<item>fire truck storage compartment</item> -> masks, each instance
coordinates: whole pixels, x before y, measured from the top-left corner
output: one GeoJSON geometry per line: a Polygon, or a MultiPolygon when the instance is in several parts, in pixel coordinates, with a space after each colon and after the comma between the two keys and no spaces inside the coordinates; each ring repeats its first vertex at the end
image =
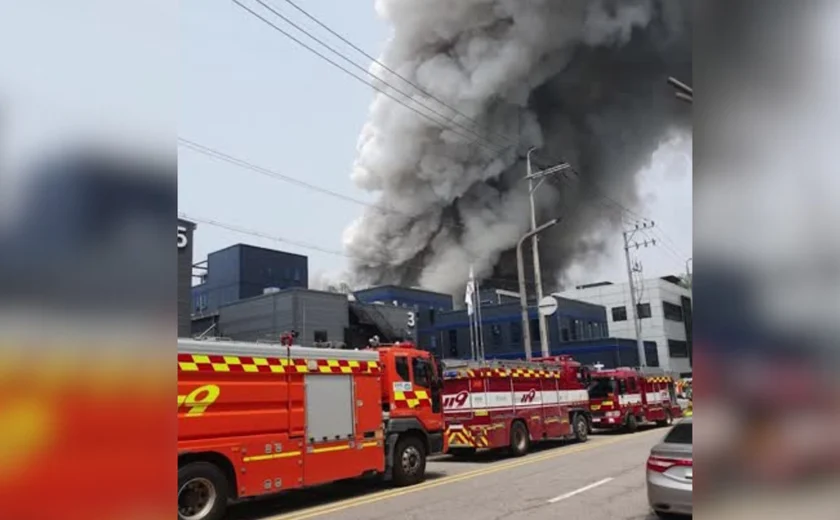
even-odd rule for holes
{"type": "Polygon", "coordinates": [[[318,443],[352,439],[356,433],[355,426],[357,422],[356,413],[357,405],[364,401],[357,401],[356,390],[356,377],[377,377],[372,375],[352,376],[349,363],[379,362],[379,355],[375,352],[297,347],[292,347],[289,352],[293,358],[300,357],[308,360],[328,359],[332,363],[341,363],[330,367],[329,373],[308,373],[305,378],[306,418],[306,437],[310,443],[318,443]]]}
{"type": "Polygon", "coordinates": [[[306,436],[310,443],[326,442],[353,438],[354,432],[354,414],[353,403],[355,399],[354,393],[353,377],[349,375],[323,374],[312,374],[306,376],[305,382],[306,414],[306,436]]]}

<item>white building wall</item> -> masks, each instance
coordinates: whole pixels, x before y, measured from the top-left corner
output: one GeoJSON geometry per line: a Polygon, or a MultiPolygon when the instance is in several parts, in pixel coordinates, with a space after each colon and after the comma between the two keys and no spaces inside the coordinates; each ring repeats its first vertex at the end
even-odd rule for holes
{"type": "MultiPolygon", "coordinates": [[[[690,296],[690,291],[659,278],[645,280],[640,303],[650,303],[652,316],[641,320],[643,341],[656,341],[660,367],[666,370],[680,372],[691,372],[689,358],[671,358],[667,340],[687,341],[684,323],[664,319],[663,300],[681,307],[681,296],[690,296]]],[[[619,283],[581,289],[574,289],[556,293],[559,296],[606,306],[609,333],[611,337],[636,339],[629,283],[619,283]],[[617,322],[613,320],[612,308],[624,306],[628,315],[626,320],[617,322]]]]}

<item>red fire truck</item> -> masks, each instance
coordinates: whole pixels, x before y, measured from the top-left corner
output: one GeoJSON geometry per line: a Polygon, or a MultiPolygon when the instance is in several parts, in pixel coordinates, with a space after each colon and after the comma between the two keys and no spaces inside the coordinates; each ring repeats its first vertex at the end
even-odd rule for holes
{"type": "Polygon", "coordinates": [[[547,439],[574,439],[586,441],[590,428],[589,402],[585,382],[585,369],[568,357],[555,357],[536,362],[498,361],[444,361],[443,405],[446,422],[446,436],[451,454],[458,456],[473,454],[477,449],[508,448],[513,456],[523,456],[529,449],[531,442],[547,439]]]}
{"type": "Polygon", "coordinates": [[[224,517],[228,501],[322,484],[353,477],[379,474],[401,486],[423,481],[427,456],[445,451],[444,423],[441,405],[441,381],[436,363],[429,353],[404,343],[363,350],[340,350],[269,344],[218,341],[178,340],[178,503],[180,520],[218,520],[224,517]]]}
{"type": "Polygon", "coordinates": [[[683,415],[677,400],[674,380],[661,369],[641,369],[623,367],[607,370],[596,370],[591,373],[591,381],[588,388],[593,427],[607,429],[625,428],[630,432],[635,431],[640,423],[653,422],[661,426],[670,425],[673,418],[683,415]]]}

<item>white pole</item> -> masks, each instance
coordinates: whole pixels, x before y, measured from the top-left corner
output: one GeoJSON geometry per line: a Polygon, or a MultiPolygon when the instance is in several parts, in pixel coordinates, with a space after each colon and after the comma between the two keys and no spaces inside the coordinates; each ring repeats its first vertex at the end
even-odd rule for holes
{"type": "MultiPolygon", "coordinates": [[[[536,233],[531,237],[532,247],[532,252],[537,303],[538,306],[543,297],[540,260],[539,255],[538,235],[536,233]]],[[[531,159],[531,153],[537,149],[532,147],[527,154],[527,173],[529,193],[531,226],[531,231],[535,231],[537,227],[536,222],[536,214],[534,196],[535,191],[532,174],[531,159]]],[[[548,356],[548,340],[547,329],[545,319],[539,312],[537,317],[539,328],[541,355],[545,357],[548,356]]]]}
{"type": "Polygon", "coordinates": [[[476,317],[478,332],[479,360],[485,360],[485,354],[483,330],[483,326],[481,312],[480,284],[476,279],[475,286],[475,299],[476,317]]]}

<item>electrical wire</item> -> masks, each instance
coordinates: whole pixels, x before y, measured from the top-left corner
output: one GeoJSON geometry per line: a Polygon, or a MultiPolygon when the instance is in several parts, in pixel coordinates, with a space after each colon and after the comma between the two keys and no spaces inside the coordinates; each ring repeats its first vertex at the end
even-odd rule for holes
{"type": "MultiPolygon", "coordinates": [[[[280,236],[267,234],[256,230],[216,220],[190,214],[183,212],[178,213],[179,218],[196,223],[203,224],[240,234],[295,246],[304,249],[316,251],[335,256],[351,259],[357,258],[343,251],[326,248],[318,245],[302,241],[295,240],[280,236]]],[[[508,284],[514,283],[518,284],[518,279],[505,278],[501,277],[488,277],[481,280],[501,282],[508,284]]],[[[399,267],[402,269],[407,269],[422,273],[425,268],[408,265],[399,267]]],[[[535,286],[535,282],[526,280],[526,286],[532,287],[535,286]]]]}
{"type": "MultiPolygon", "coordinates": [[[[384,89],[356,74],[273,23],[244,4],[239,0],[231,0],[237,5],[294,42],[355,79],[379,92],[431,122],[436,126],[452,132],[468,141],[472,138],[442,123],[423,111],[404,102],[384,89]]],[[[480,138],[471,141],[472,145],[480,146],[494,153],[501,152],[497,144],[484,144],[488,141],[476,133],[471,131],[480,138]]],[[[373,75],[342,55],[337,53],[356,67],[362,69],[367,75],[373,75]]],[[[397,92],[401,92],[380,79],[372,76],[397,92]]],[[[261,0],[257,0],[262,5],[266,5],[261,0]]],[[[269,10],[276,13],[276,11],[267,6],[269,10]]],[[[332,50],[329,46],[326,47],[332,50]]]]}

